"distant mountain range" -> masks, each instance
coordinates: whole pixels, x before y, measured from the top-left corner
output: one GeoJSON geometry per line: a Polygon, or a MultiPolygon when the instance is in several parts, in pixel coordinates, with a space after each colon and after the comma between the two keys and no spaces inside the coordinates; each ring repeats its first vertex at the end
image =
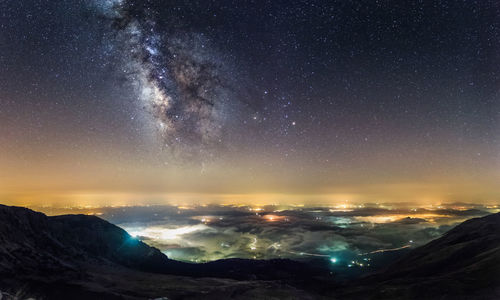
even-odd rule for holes
{"type": "Polygon", "coordinates": [[[159,298],[172,299],[388,299],[500,299],[500,213],[469,220],[456,227],[440,238],[410,252],[401,259],[378,273],[346,283],[338,284],[328,270],[289,260],[255,260],[235,259],[223,260],[202,264],[190,264],[172,260],[158,250],[132,237],[122,229],[95,216],[79,215],[68,215],[51,217],[25,208],[0,205],[0,290],[4,299],[21,299],[32,297],[39,299],[151,299],[159,298]]]}

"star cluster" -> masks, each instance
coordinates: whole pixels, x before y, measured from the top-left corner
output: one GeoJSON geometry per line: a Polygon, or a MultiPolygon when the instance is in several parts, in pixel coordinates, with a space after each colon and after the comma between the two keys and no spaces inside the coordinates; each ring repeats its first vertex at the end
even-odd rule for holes
{"type": "Polygon", "coordinates": [[[211,47],[210,42],[203,33],[170,31],[171,23],[162,24],[158,22],[159,16],[152,11],[149,6],[137,8],[140,4],[130,1],[97,1],[94,5],[103,16],[109,20],[110,29],[113,33],[106,42],[111,44],[110,48],[118,49],[114,52],[121,57],[121,63],[118,67],[119,71],[124,73],[129,83],[133,85],[138,98],[144,106],[149,111],[166,148],[171,148],[174,155],[183,155],[208,151],[220,142],[230,101],[229,86],[230,82],[222,73],[224,67],[219,57],[211,47]]]}

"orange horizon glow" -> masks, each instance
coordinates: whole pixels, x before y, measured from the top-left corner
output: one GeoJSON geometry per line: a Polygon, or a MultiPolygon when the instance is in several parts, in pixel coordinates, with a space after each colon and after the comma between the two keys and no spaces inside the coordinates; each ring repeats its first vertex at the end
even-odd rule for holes
{"type": "MultiPolygon", "coordinates": [[[[294,194],[272,193],[238,194],[173,193],[158,193],[154,194],[132,193],[62,193],[58,194],[42,193],[23,193],[0,196],[0,204],[30,207],[82,208],[161,205],[170,205],[177,206],[180,211],[202,205],[247,206],[256,212],[262,211],[264,206],[273,205],[277,206],[300,207],[317,205],[330,207],[331,212],[347,212],[361,207],[366,203],[378,204],[381,208],[390,208],[393,203],[409,207],[438,209],[441,204],[459,203],[480,204],[493,208],[499,205],[500,201],[495,201],[493,197],[488,201],[478,202],[442,197],[410,197],[406,198],[380,196],[375,198],[369,194],[353,194],[349,195],[343,194],[294,194]]],[[[455,209],[460,210],[468,209],[467,207],[459,204],[455,209]]]]}

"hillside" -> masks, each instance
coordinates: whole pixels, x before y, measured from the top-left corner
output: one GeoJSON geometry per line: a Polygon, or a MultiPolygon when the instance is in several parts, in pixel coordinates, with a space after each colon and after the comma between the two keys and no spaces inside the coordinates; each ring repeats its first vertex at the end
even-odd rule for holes
{"type": "Polygon", "coordinates": [[[466,221],[452,229],[443,236],[410,252],[405,256],[385,269],[352,284],[343,289],[343,296],[350,298],[365,298],[369,294],[371,299],[500,299],[500,212],[483,217],[471,219],[466,221]]]}
{"type": "Polygon", "coordinates": [[[312,268],[306,264],[287,260],[272,260],[268,261],[237,259],[224,260],[201,264],[190,264],[172,260],[156,249],[132,237],[122,229],[95,216],[71,215],[48,217],[43,214],[24,208],[0,205],[0,291],[8,293],[47,299],[67,298],[70,294],[72,299],[143,299],[165,297],[172,299],[319,299],[327,298],[358,299],[500,299],[500,213],[469,220],[457,226],[441,237],[423,246],[413,250],[394,263],[372,275],[340,285],[326,270],[312,268]]]}
{"type": "Polygon", "coordinates": [[[172,260],[158,250],[132,237],[122,229],[106,221],[94,216],[80,215],[69,215],[49,217],[25,208],[0,205],[0,290],[14,293],[23,289],[27,295],[37,295],[58,297],[68,293],[77,293],[84,298],[95,294],[106,297],[129,295],[159,297],[166,288],[169,295],[190,295],[196,298],[200,293],[206,297],[221,290],[242,290],[237,294],[254,293],[302,294],[302,292],[280,282],[272,283],[261,280],[279,280],[296,281],[311,280],[313,276],[324,275],[323,271],[311,268],[304,264],[288,260],[275,260],[265,261],[236,259],[216,261],[204,264],[190,264],[172,260]],[[147,290],[136,282],[146,282],[147,290]],[[179,276],[188,276],[193,279],[186,279],[179,276]]]}

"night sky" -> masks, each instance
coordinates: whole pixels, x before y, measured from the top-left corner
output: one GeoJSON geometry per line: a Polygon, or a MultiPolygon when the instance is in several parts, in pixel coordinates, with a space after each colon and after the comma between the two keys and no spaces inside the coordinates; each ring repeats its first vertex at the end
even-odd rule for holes
{"type": "Polygon", "coordinates": [[[28,204],[58,201],[71,204],[136,203],[189,194],[192,201],[222,197],[224,201],[280,201],[288,202],[341,201],[412,201],[417,203],[451,201],[498,203],[500,172],[500,2],[494,1],[229,1],[25,0],[1,0],[0,5],[0,191],[3,202],[28,204]]]}

